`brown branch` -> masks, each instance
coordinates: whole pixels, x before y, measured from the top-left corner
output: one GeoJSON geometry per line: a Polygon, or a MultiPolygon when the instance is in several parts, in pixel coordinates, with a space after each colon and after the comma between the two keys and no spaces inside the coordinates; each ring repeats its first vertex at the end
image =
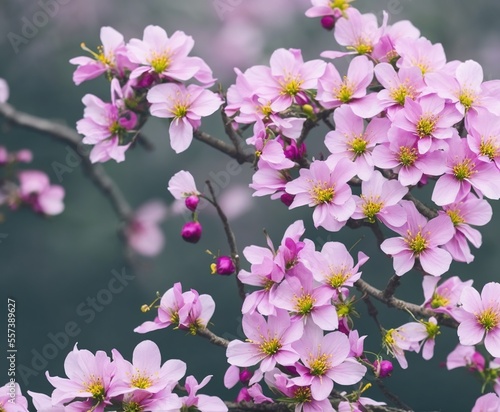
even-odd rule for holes
{"type": "Polygon", "coordinates": [[[218,346],[222,347],[227,348],[229,341],[223,338],[218,336],[211,331],[207,328],[201,328],[196,331],[196,334],[207,339],[212,343],[218,346]]]}
{"type": "Polygon", "coordinates": [[[400,276],[394,275],[393,275],[385,288],[383,294],[384,299],[386,300],[390,299],[394,295],[397,288],[400,284],[400,276]]]}
{"type": "Polygon", "coordinates": [[[394,394],[390,391],[388,389],[379,377],[376,380],[377,385],[385,396],[392,402],[400,408],[405,411],[414,411],[409,406],[399,399],[399,397],[394,394]]]}
{"type": "Polygon", "coordinates": [[[217,201],[214,190],[209,179],[206,182],[212,199],[206,199],[215,207],[223,225],[227,240],[229,246],[231,251],[231,256],[235,266],[236,279],[238,288],[239,295],[243,301],[246,297],[243,283],[239,279],[237,275],[240,270],[240,261],[239,254],[234,233],[233,232],[228,221],[227,217],[217,201]]]}
{"type": "Polygon", "coordinates": [[[255,160],[255,153],[249,153],[239,152],[236,148],[217,138],[212,136],[205,132],[198,130],[194,130],[194,138],[208,145],[237,160],[239,164],[246,163],[253,163],[255,160]]]}
{"type": "Polygon", "coordinates": [[[444,316],[429,309],[426,309],[420,306],[396,298],[392,296],[388,298],[384,298],[384,291],[379,290],[360,278],[355,284],[356,288],[362,293],[366,293],[371,296],[390,307],[393,307],[403,311],[409,311],[415,316],[419,316],[428,318],[432,316],[436,317],[439,324],[453,328],[457,328],[458,324],[454,319],[444,316]]]}
{"type": "MultiPolygon", "coordinates": [[[[243,402],[239,403],[226,401],[225,403],[228,408],[229,412],[290,412],[295,410],[292,404],[282,402],[276,403],[272,403],[254,404],[250,402],[243,402]]],[[[408,412],[412,409],[404,409],[391,407],[384,405],[366,405],[363,409],[369,412],[408,412]]],[[[338,405],[339,401],[340,400],[332,401],[334,407],[338,405]]]]}
{"type": "Polygon", "coordinates": [[[420,213],[429,219],[430,219],[434,218],[438,216],[438,214],[436,210],[427,206],[422,202],[416,198],[409,192],[404,196],[404,198],[413,202],[420,213]]]}

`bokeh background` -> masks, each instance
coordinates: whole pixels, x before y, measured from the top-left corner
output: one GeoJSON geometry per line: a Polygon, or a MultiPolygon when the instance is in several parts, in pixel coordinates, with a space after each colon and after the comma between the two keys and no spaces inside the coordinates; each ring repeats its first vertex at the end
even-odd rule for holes
{"type": "MultiPolygon", "coordinates": [[[[229,253],[220,222],[209,208],[202,210],[203,238],[197,245],[183,243],[178,235],[185,218],[171,210],[163,227],[167,241],[164,251],[155,259],[143,259],[141,273],[124,272],[132,278],[122,292],[113,294],[111,303],[81,315],[88,298],[94,298],[107,287],[114,271],[123,272],[125,265],[122,246],[116,234],[120,224],[109,203],[83,173],[80,167],[75,167],[58,182],[53,163],[66,164],[67,146],[41,135],[12,128],[1,123],[0,144],[14,150],[27,147],[34,151],[35,159],[30,167],[46,171],[53,182],[62,184],[66,191],[64,214],[46,220],[26,210],[6,214],[0,232],[8,236],[0,239],[1,351],[6,350],[6,296],[16,299],[18,380],[24,390],[50,393],[52,388],[43,373],[64,376],[63,360],[75,343],[92,351],[118,349],[129,360],[136,344],[147,337],[160,345],[164,358],[180,358],[188,363],[188,373],[201,379],[208,374],[215,375],[205,391],[231,400],[236,392],[223,389],[222,378],[226,367],[224,351],[199,338],[168,329],[141,336],[132,329],[154,315],[141,313],[139,307],[181,280],[185,289],[195,288],[201,293],[211,293],[217,304],[212,330],[229,339],[242,338],[240,307],[234,279],[209,275],[211,258],[205,251],[229,253]],[[77,325],[77,331],[45,362],[39,356],[55,336],[61,336],[68,324],[77,325]]],[[[164,1],[96,0],[66,0],[45,20],[39,18],[43,3],[27,0],[2,0],[0,4],[0,74],[11,86],[11,103],[21,110],[72,126],[83,116],[82,97],[88,92],[109,100],[108,84],[102,79],[76,87],[71,80],[73,68],[67,60],[85,53],[78,47],[82,41],[94,49],[99,43],[99,28],[109,24],[129,38],[141,38],[145,25],[158,24],[170,33],[180,29],[193,36],[196,42],[194,53],[207,61],[225,89],[234,81],[233,67],[244,69],[255,64],[267,64],[270,54],[278,47],[301,48],[306,60],[317,58],[322,50],[336,48],[332,34],[321,29],[318,21],[303,16],[310,3],[306,0],[243,0],[220,16],[213,1],[203,0],[164,1]],[[22,27],[39,15],[35,35],[13,47],[11,33],[22,35],[22,27]]],[[[359,0],[355,4],[362,12],[389,10],[390,22],[409,18],[430,41],[443,43],[449,59],[474,59],[483,65],[486,79],[500,78],[500,4],[495,0],[483,0],[480,4],[463,0],[359,0]]],[[[391,274],[390,260],[380,255],[369,232],[343,230],[339,235],[313,230],[310,210],[303,208],[289,213],[281,203],[253,197],[247,186],[251,178],[251,166],[243,164],[228,186],[218,183],[218,191],[229,211],[240,249],[249,244],[265,245],[262,229],[266,228],[277,244],[289,223],[303,218],[309,231],[305,234],[319,245],[330,240],[342,240],[348,247],[361,240],[354,250],[362,250],[372,257],[362,269],[367,280],[382,288],[391,274]]],[[[145,133],[156,145],[152,153],[140,148],[127,152],[127,161],[120,164],[109,162],[105,166],[135,208],[151,199],[159,199],[171,206],[173,200],[166,189],[169,178],[180,169],[190,170],[200,186],[207,177],[221,176],[228,166],[229,159],[196,141],[188,151],[176,156],[168,145],[167,122],[153,120],[146,125],[145,133]]],[[[448,372],[441,365],[456,343],[456,331],[444,330],[438,339],[435,357],[426,363],[417,354],[409,354],[410,369],[403,371],[397,367],[387,386],[417,411],[469,411],[480,391],[480,385],[463,370],[448,372]]],[[[499,206],[494,204],[495,214],[489,226],[481,229],[484,244],[471,265],[454,264],[450,273],[473,279],[478,288],[488,281],[499,279],[500,256],[498,242],[499,206]]],[[[419,275],[413,272],[404,276],[398,295],[418,303],[423,300],[419,275]]],[[[369,334],[365,348],[377,352],[380,337],[362,305],[358,306],[362,317],[357,323],[362,333],[369,334]]],[[[380,307],[383,325],[390,329],[410,320],[408,315],[386,311],[380,307]]],[[[311,155],[326,149],[318,144],[325,131],[318,130],[311,136],[311,155]]],[[[202,127],[215,135],[222,135],[219,119],[215,116],[202,127]]],[[[5,356],[0,356],[0,384],[7,380],[5,356]]],[[[376,389],[366,394],[382,400],[376,389]]]]}

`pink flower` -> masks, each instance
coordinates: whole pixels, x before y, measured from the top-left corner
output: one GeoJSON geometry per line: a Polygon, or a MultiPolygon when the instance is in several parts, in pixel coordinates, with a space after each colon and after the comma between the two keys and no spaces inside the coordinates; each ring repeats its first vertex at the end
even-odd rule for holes
{"type": "Polygon", "coordinates": [[[299,359],[299,354],[292,348],[291,344],[302,337],[303,330],[303,326],[302,322],[296,322],[292,323],[287,311],[280,309],[276,309],[276,315],[269,315],[267,322],[262,315],[257,312],[249,313],[244,314],[242,324],[244,333],[247,337],[247,341],[234,340],[229,343],[226,353],[226,355],[230,364],[242,367],[252,366],[260,363],[259,367],[262,372],[271,371],[277,364],[285,366],[292,365],[299,359]]]}
{"type": "Polygon", "coordinates": [[[500,174],[497,168],[492,164],[479,161],[476,154],[469,149],[466,139],[461,139],[457,137],[450,142],[450,146],[447,152],[445,174],[437,180],[432,196],[432,200],[439,206],[448,205],[463,200],[473,187],[479,195],[483,195],[488,198],[496,200],[500,198],[500,174]]]}
{"type": "Polygon", "coordinates": [[[22,395],[20,387],[17,382],[10,381],[0,388],[0,410],[7,412],[28,412],[28,402],[26,398],[22,395]]]}
{"type": "Polygon", "coordinates": [[[393,264],[396,275],[401,276],[413,268],[417,257],[424,271],[434,276],[439,276],[447,271],[452,261],[452,257],[448,252],[438,247],[450,241],[454,233],[454,228],[450,218],[442,215],[428,221],[417,210],[413,202],[405,201],[400,202],[407,212],[407,223],[399,228],[392,228],[403,237],[386,239],[381,245],[381,249],[387,254],[393,257],[393,264]]]}
{"type": "Polygon", "coordinates": [[[183,31],[177,31],[169,38],[164,29],[158,26],[150,25],[144,29],[143,40],[135,39],[131,39],[127,46],[129,59],[133,62],[141,65],[133,70],[129,77],[133,79],[138,77],[145,73],[151,73],[166,78],[182,81],[190,80],[200,69],[200,60],[188,56],[194,46],[194,42],[191,36],[187,36],[183,31]]]}
{"type": "Polygon", "coordinates": [[[474,112],[477,114],[478,109],[484,109],[496,115],[500,115],[500,100],[490,88],[491,82],[487,82],[483,83],[483,70],[480,64],[472,60],[468,60],[459,64],[457,68],[454,76],[442,72],[436,73],[430,73],[425,78],[426,84],[430,87],[441,97],[454,103],[458,111],[469,119],[470,113],[474,112]]]}
{"type": "Polygon", "coordinates": [[[387,141],[387,133],[390,127],[390,121],[384,118],[375,118],[371,120],[365,131],[364,120],[353,112],[351,106],[343,105],[334,112],[335,131],[329,131],[325,138],[325,144],[332,154],[331,159],[339,160],[345,157],[349,159],[356,165],[357,175],[362,180],[369,180],[374,170],[374,166],[371,154],[376,144],[382,143],[387,141]]]}
{"type": "Polygon", "coordinates": [[[386,349],[387,353],[395,357],[402,369],[406,369],[408,366],[404,351],[413,351],[417,352],[419,348],[419,342],[423,340],[428,336],[427,334],[426,327],[422,324],[418,322],[409,322],[395,329],[391,329],[386,331],[382,342],[386,349]]]}
{"type": "Polygon", "coordinates": [[[197,196],[201,195],[197,189],[192,173],[182,170],[173,175],[168,184],[168,189],[174,198],[180,200],[185,199],[192,195],[197,196]]]}
{"type": "Polygon", "coordinates": [[[309,207],[314,207],[313,220],[316,227],[321,226],[330,231],[337,231],[341,229],[352,215],[355,209],[355,204],[350,186],[346,183],[356,174],[356,168],[354,164],[347,159],[343,158],[336,162],[331,160],[323,161],[316,160],[312,162],[309,169],[304,168],[300,169],[300,177],[286,184],[286,192],[295,196],[290,209],[305,205],[309,205],[309,207]]]}
{"type": "Polygon", "coordinates": [[[467,140],[470,150],[478,155],[478,160],[488,163],[493,162],[500,171],[500,117],[492,114],[486,111],[481,111],[479,115],[470,117],[467,127],[468,131],[467,140]]]}
{"type": "Polygon", "coordinates": [[[123,35],[111,27],[102,27],[100,31],[100,39],[103,45],[98,47],[98,54],[92,51],[82,44],[82,48],[91,54],[93,58],[82,56],[71,59],[70,63],[78,66],[73,75],[73,80],[76,85],[79,85],[85,81],[93,79],[107,72],[115,76],[124,77],[125,71],[134,69],[136,65],[130,62],[127,56],[127,50],[124,41],[123,35]]]}
{"type": "Polygon", "coordinates": [[[35,170],[25,170],[18,173],[18,177],[20,182],[19,193],[21,200],[32,207],[35,212],[50,215],[56,215],[61,213],[64,209],[63,199],[65,195],[64,187],[57,185],[51,185],[48,176],[43,172],[35,170]]]}
{"type": "Polygon", "coordinates": [[[487,351],[494,357],[500,357],[500,284],[495,282],[490,282],[485,285],[482,290],[480,296],[478,291],[470,286],[465,287],[462,292],[460,299],[461,306],[465,312],[458,328],[457,332],[462,345],[475,345],[482,341],[484,336],[484,344],[487,351]]]}
{"type": "Polygon", "coordinates": [[[139,343],[135,348],[133,354],[133,362],[131,363],[125,360],[117,350],[113,349],[113,359],[117,366],[117,371],[115,377],[116,381],[110,396],[115,396],[135,392],[149,394],[153,394],[167,388],[171,391],[186,372],[186,363],[175,359],[167,361],[161,366],[161,354],[157,345],[148,339],[139,343]]]}
{"type": "Polygon", "coordinates": [[[397,68],[406,68],[415,67],[419,68],[421,72],[424,76],[428,73],[439,71],[445,67],[446,62],[446,58],[443,46],[439,43],[434,45],[427,39],[423,37],[418,38],[404,37],[397,41],[395,49],[400,58],[397,62],[397,68]]]}
{"type": "Polygon", "coordinates": [[[312,18],[316,17],[329,16],[333,16],[338,18],[350,7],[350,3],[354,0],[338,0],[334,1],[328,0],[311,0],[312,7],[308,9],[305,13],[306,16],[312,18]]]}
{"type": "Polygon", "coordinates": [[[193,138],[193,131],[201,126],[201,117],[205,117],[214,113],[222,104],[222,100],[214,93],[199,86],[193,85],[185,86],[172,83],[168,83],[155,86],[148,91],[147,99],[151,104],[150,111],[151,115],[159,117],[172,119],[169,129],[171,147],[178,153],[185,151],[190,145],[193,138]]]}
{"type": "Polygon", "coordinates": [[[115,364],[112,364],[110,358],[102,351],[97,351],[95,355],[87,350],[78,350],[76,343],[74,348],[67,356],[64,363],[65,374],[70,378],[51,377],[47,370],[46,375],[48,380],[55,388],[52,394],[52,402],[56,404],[64,403],[72,401],[76,398],[83,399],[85,403],[92,407],[94,411],[103,412],[106,406],[110,404],[110,393],[112,392],[115,383],[114,379],[116,368],[115,364]]]}
{"type": "Polygon", "coordinates": [[[304,332],[304,337],[292,346],[299,353],[301,362],[295,365],[300,376],[292,379],[294,383],[300,386],[306,386],[310,385],[312,397],[316,400],[322,400],[327,398],[330,394],[334,386],[334,382],[343,385],[351,385],[360,381],[366,373],[366,367],[357,362],[354,358],[348,356],[350,351],[350,346],[348,338],[343,333],[336,331],[323,336],[323,331],[318,327],[310,324],[304,332]]]}
{"type": "Polygon", "coordinates": [[[422,305],[426,308],[431,309],[437,313],[444,313],[456,318],[457,316],[459,299],[464,287],[472,285],[473,280],[469,280],[462,282],[459,277],[453,276],[445,280],[438,286],[438,284],[441,279],[434,276],[424,276],[422,283],[423,290],[425,299],[422,305]]]}
{"type": "Polygon", "coordinates": [[[286,176],[282,172],[281,170],[277,170],[267,163],[259,160],[258,165],[257,163],[258,169],[252,176],[252,183],[248,186],[256,191],[253,194],[253,196],[259,196],[273,195],[270,197],[274,199],[278,198],[284,194],[285,187],[288,181],[286,176]]]}
{"type": "Polygon", "coordinates": [[[469,263],[473,261],[474,257],[470,252],[470,248],[467,241],[469,241],[474,247],[479,248],[482,243],[482,237],[480,232],[469,225],[485,226],[491,219],[493,213],[491,206],[486,200],[477,198],[474,194],[468,194],[462,201],[443,206],[443,211],[438,213],[446,213],[451,219],[455,228],[455,234],[451,240],[442,247],[452,255],[454,260],[469,263]]]}
{"type": "Polygon", "coordinates": [[[347,75],[342,78],[335,67],[331,63],[327,64],[324,75],[319,79],[318,86],[317,100],[325,108],[330,109],[341,106],[343,104],[348,104],[356,115],[365,118],[370,118],[376,115],[382,111],[376,94],[367,94],[367,89],[373,79],[373,63],[365,56],[358,56],[353,59],[349,66],[347,75]]]}
{"type": "Polygon", "coordinates": [[[480,396],[476,401],[471,412],[496,412],[500,411],[500,399],[496,393],[487,393],[487,394],[480,396]]]}
{"type": "Polygon", "coordinates": [[[446,366],[448,370],[451,370],[460,367],[467,367],[469,370],[482,372],[485,367],[485,360],[483,356],[480,352],[478,352],[474,346],[464,346],[458,343],[456,347],[447,357],[446,362],[446,366]]]}
{"type": "Polygon", "coordinates": [[[406,221],[406,211],[398,204],[409,191],[396,180],[389,180],[383,177],[379,170],[374,171],[370,179],[361,183],[361,196],[354,196],[356,203],[356,209],[352,216],[353,219],[366,219],[371,223],[375,223],[377,218],[389,227],[401,227],[406,221]]]}
{"type": "Polygon", "coordinates": [[[134,214],[125,231],[128,243],[133,250],[145,256],[154,256],[160,253],[163,248],[165,241],[163,233],[158,225],[165,219],[166,213],[166,206],[160,201],[151,201],[141,206],[134,214]]]}
{"type": "Polygon", "coordinates": [[[181,398],[182,404],[181,410],[189,410],[193,407],[202,412],[225,412],[229,410],[221,399],[215,396],[210,396],[201,394],[197,394],[198,390],[206,386],[213,376],[209,375],[202,380],[202,382],[198,383],[194,376],[187,376],[185,382],[185,388],[188,394],[189,395],[181,398]]]}
{"type": "Polygon", "coordinates": [[[410,132],[395,128],[389,129],[389,143],[380,144],[373,149],[372,156],[373,162],[375,166],[383,169],[391,169],[398,174],[398,180],[404,186],[412,186],[417,185],[422,178],[428,175],[437,176],[443,174],[446,169],[445,161],[445,154],[442,150],[437,150],[423,154],[418,151],[418,138],[410,132]]]}
{"type": "Polygon", "coordinates": [[[293,276],[289,276],[278,286],[271,296],[271,303],[278,308],[285,309],[294,314],[292,321],[302,320],[305,324],[312,322],[324,330],[334,330],[338,328],[338,318],[336,310],[331,301],[332,294],[331,289],[317,287],[313,287],[313,279],[312,274],[308,271],[302,271],[293,276]]]}
{"type": "Polygon", "coordinates": [[[424,154],[432,150],[443,148],[443,140],[458,136],[457,130],[452,127],[461,120],[461,114],[453,105],[445,104],[445,101],[436,95],[428,95],[421,98],[416,102],[407,97],[404,108],[396,113],[393,120],[393,127],[408,131],[418,137],[418,149],[419,153],[424,154]]]}

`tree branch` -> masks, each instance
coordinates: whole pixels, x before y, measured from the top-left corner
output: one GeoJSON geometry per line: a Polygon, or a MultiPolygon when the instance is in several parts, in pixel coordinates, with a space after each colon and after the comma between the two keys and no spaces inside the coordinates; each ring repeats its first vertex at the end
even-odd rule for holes
{"type": "Polygon", "coordinates": [[[227,348],[229,341],[223,338],[218,336],[207,328],[201,328],[196,331],[196,334],[207,339],[212,343],[218,346],[222,347],[227,348]]]}

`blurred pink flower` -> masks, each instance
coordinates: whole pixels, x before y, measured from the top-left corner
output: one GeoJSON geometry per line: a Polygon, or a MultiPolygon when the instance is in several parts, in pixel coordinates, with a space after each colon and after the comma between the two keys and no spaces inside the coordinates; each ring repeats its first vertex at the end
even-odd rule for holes
{"type": "Polygon", "coordinates": [[[22,201],[31,206],[35,212],[36,212],[48,215],[56,215],[61,213],[64,209],[63,199],[65,195],[64,187],[57,185],[51,185],[48,176],[43,172],[35,170],[25,170],[18,173],[18,177],[20,182],[19,194],[22,201]]]}

